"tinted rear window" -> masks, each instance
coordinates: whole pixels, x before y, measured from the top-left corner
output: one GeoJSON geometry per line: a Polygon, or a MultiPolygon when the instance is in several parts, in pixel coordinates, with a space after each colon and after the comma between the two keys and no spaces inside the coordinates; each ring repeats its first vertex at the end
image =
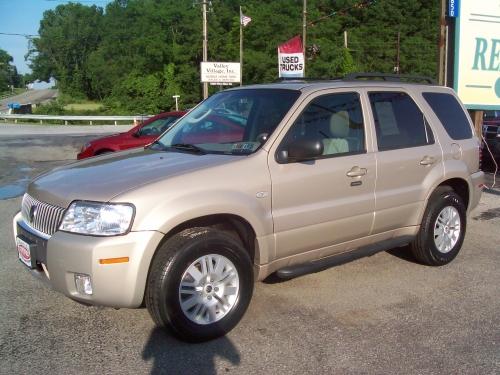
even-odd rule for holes
{"type": "Polygon", "coordinates": [[[423,97],[431,107],[451,138],[457,140],[468,139],[472,137],[472,131],[466,114],[453,95],[442,93],[423,93],[423,97]]]}

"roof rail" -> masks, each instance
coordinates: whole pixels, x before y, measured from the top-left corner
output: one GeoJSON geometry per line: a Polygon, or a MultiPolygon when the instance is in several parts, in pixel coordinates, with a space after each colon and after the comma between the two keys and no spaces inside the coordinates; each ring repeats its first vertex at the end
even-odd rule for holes
{"type": "Polygon", "coordinates": [[[425,76],[411,75],[390,74],[384,73],[350,73],[344,77],[344,81],[369,80],[378,80],[400,82],[405,81],[409,82],[424,83],[434,85],[437,83],[433,78],[425,76]]]}
{"type": "Polygon", "coordinates": [[[341,80],[345,77],[340,76],[338,77],[327,78],[303,77],[282,77],[274,81],[274,82],[278,83],[291,82],[289,83],[300,82],[315,82],[328,81],[337,80],[341,80]]]}

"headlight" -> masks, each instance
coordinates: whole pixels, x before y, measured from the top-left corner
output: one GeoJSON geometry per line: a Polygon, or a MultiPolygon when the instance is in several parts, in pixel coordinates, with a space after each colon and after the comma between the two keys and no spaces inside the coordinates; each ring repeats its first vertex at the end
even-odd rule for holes
{"type": "Polygon", "coordinates": [[[60,225],[59,230],[76,233],[101,236],[112,236],[126,233],[131,227],[134,211],[134,206],[130,204],[117,204],[82,201],[74,201],[67,210],[60,225]]]}

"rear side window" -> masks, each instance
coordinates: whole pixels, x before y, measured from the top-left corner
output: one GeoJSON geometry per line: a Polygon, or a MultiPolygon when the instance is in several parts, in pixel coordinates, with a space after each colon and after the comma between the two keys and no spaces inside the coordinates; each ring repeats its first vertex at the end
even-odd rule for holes
{"type": "Polygon", "coordinates": [[[472,131],[467,116],[455,97],[452,95],[444,93],[423,93],[424,98],[430,106],[444,127],[450,137],[455,140],[460,140],[472,138],[472,131]]]}
{"type": "Polygon", "coordinates": [[[409,95],[402,92],[371,92],[369,95],[372,111],[374,116],[378,147],[380,151],[420,146],[434,143],[434,138],[431,130],[423,114],[409,95]]]}

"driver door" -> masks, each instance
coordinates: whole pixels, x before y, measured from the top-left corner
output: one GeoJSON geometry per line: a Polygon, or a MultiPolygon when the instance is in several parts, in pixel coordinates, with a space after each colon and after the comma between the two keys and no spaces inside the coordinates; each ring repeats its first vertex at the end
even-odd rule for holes
{"type": "Polygon", "coordinates": [[[360,95],[356,92],[337,92],[315,96],[305,106],[288,131],[275,151],[280,152],[295,140],[302,138],[321,141],[323,145],[323,155],[309,161],[279,163],[272,152],[269,157],[269,165],[272,182],[272,209],[276,246],[276,259],[283,258],[320,249],[312,258],[327,256],[336,252],[334,245],[364,237],[370,233],[374,218],[376,165],[374,152],[367,148],[366,135],[366,123],[363,117],[360,95]]]}

